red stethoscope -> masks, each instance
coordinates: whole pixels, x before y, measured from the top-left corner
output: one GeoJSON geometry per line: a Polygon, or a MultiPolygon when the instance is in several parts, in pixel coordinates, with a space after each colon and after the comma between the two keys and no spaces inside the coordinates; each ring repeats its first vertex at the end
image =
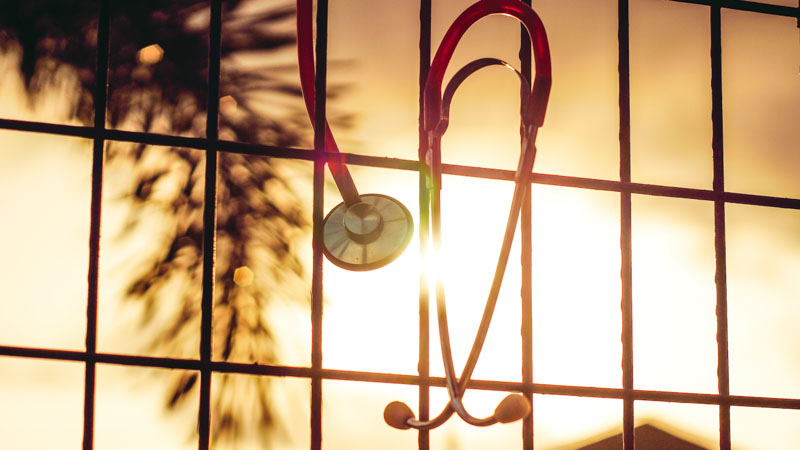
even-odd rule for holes
{"type": "MultiPolygon", "coordinates": [[[[456,377],[450,344],[444,287],[441,279],[435,279],[438,326],[448,393],[450,400],[440,414],[431,420],[417,420],[409,407],[402,402],[392,402],[385,408],[384,417],[388,425],[400,429],[432,429],[441,425],[456,412],[465,422],[478,426],[512,422],[527,416],[531,409],[529,401],[520,394],[510,394],[502,400],[490,417],[476,418],[467,412],[462,400],[483,346],[497,301],[524,197],[530,186],[530,178],[536,153],[535,142],[538,130],[542,126],[551,87],[551,64],[546,32],[538,15],[527,5],[518,0],[480,0],[465,10],[448,29],[431,64],[424,92],[424,126],[428,139],[428,148],[420,150],[420,160],[425,166],[429,175],[430,203],[430,229],[420,231],[430,233],[435,250],[441,247],[441,215],[440,204],[441,174],[441,139],[448,126],[450,102],[456,89],[468,76],[481,68],[493,65],[502,65],[514,71],[520,79],[526,99],[521,108],[522,130],[522,149],[515,177],[515,186],[503,241],[490,291],[476,337],[461,376],[456,377]],[[531,39],[536,71],[531,90],[525,77],[507,63],[493,58],[483,58],[466,65],[455,74],[443,93],[441,89],[445,72],[458,43],[468,28],[483,17],[497,14],[514,17],[524,25],[531,39]]],[[[387,264],[399,256],[408,244],[413,232],[413,222],[407,209],[394,198],[377,194],[359,194],[344,163],[339,159],[329,157],[327,162],[344,201],[327,215],[323,224],[323,245],[326,256],[336,265],[351,270],[371,270],[387,264]]],[[[312,21],[312,0],[297,0],[297,38],[301,83],[307,109],[313,123],[314,117],[314,67],[312,21]]],[[[338,147],[326,122],[325,139],[327,152],[338,152],[338,147]]]]}

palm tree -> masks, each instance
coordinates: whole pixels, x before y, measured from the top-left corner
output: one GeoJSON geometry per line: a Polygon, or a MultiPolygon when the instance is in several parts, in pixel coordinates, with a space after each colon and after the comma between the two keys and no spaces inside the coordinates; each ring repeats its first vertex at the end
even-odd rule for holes
{"type": "MultiPolygon", "coordinates": [[[[274,359],[273,336],[261,313],[279,287],[289,278],[302,276],[302,266],[289,249],[293,237],[308,226],[301,206],[278,171],[278,163],[267,158],[225,153],[219,154],[217,291],[214,308],[214,358],[228,360],[270,362],[274,359]],[[250,282],[252,271],[259,273],[258,282],[250,282]]],[[[208,2],[198,0],[141,0],[112,2],[107,126],[203,137],[207,102],[208,34],[208,2]]],[[[161,158],[144,163],[148,145],[109,143],[106,160],[111,164],[122,161],[133,162],[135,170],[127,197],[132,205],[126,230],[135,229],[141,209],[157,204],[171,222],[171,231],[162,237],[159,250],[138,273],[134,271],[126,292],[130,301],[142,302],[142,327],[163,308],[163,298],[176,279],[183,282],[179,305],[169,324],[151,336],[150,345],[177,357],[196,350],[196,339],[186,337],[198,329],[202,262],[202,193],[203,152],[174,147],[161,158]],[[153,196],[158,186],[168,182],[173,186],[169,195],[153,196]]],[[[220,136],[237,141],[286,146],[302,143],[304,114],[291,106],[268,117],[257,110],[256,97],[265,93],[299,97],[299,86],[281,76],[288,67],[273,66],[245,69],[234,62],[243,55],[283,51],[294,44],[294,35],[284,25],[294,17],[293,5],[273,5],[262,11],[244,14],[242,0],[223,0],[222,67],[220,93],[233,108],[220,108],[220,136]]],[[[73,118],[90,125],[93,119],[94,70],[97,45],[97,3],[78,0],[0,0],[0,51],[21,52],[20,67],[30,94],[34,97],[64,69],[74,74],[80,89],[70,109],[73,118]]],[[[245,388],[257,394],[231,401],[233,379],[222,373],[213,402],[213,435],[216,441],[243,438],[243,431],[275,427],[266,377],[240,377],[234,383],[251,383],[245,388]]],[[[174,375],[167,405],[176,409],[196,388],[196,373],[174,375]]]]}

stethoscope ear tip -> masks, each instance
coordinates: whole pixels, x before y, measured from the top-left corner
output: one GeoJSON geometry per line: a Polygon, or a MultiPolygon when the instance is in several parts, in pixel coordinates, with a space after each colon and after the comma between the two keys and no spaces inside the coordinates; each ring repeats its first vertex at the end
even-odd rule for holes
{"type": "Polygon", "coordinates": [[[531,411],[531,407],[530,402],[526,398],[519,394],[510,394],[502,400],[495,410],[494,416],[498,423],[508,423],[516,421],[528,416],[531,411]]]}
{"type": "Polygon", "coordinates": [[[398,401],[393,401],[387,405],[384,411],[384,420],[391,427],[402,430],[411,428],[407,420],[415,418],[414,414],[406,404],[398,401]]]}

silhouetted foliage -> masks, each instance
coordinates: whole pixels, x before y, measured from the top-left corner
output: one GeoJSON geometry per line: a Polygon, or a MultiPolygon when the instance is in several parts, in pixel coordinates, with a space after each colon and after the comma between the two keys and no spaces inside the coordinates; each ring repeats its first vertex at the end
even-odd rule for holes
{"type": "MultiPolygon", "coordinates": [[[[223,153],[219,155],[217,284],[214,311],[214,359],[269,362],[275,357],[272,336],[262,311],[288,277],[301,277],[302,267],[290,250],[290,241],[308,225],[301,206],[284,179],[276,162],[267,158],[223,153]],[[234,281],[235,270],[246,266],[256,273],[254,283],[245,277],[234,281]]],[[[108,113],[108,126],[189,136],[205,135],[208,56],[208,2],[193,0],[113,1],[111,25],[108,113]],[[140,53],[152,45],[151,55],[140,53]]],[[[199,329],[202,265],[203,152],[179,148],[155,150],[140,144],[108,143],[108,162],[135,161],[129,197],[133,204],[127,230],[135,230],[141,209],[157,205],[173,223],[167,235],[152,237],[161,240],[160,249],[133,278],[127,289],[129,299],[143,303],[142,327],[156,315],[165,296],[175,295],[170,287],[180,280],[179,308],[165,327],[152,337],[151,346],[174,356],[196,356],[199,329]]],[[[298,97],[301,91],[292,78],[294,66],[271,65],[245,68],[236,61],[244,55],[259,55],[284,49],[295,42],[290,24],[295,12],[292,4],[282,4],[246,14],[241,12],[244,1],[223,0],[222,70],[220,92],[229,104],[220,108],[220,136],[225,139],[285,146],[300,144],[304,113],[291,107],[269,112],[273,119],[258,110],[257,96],[266,93],[298,97]]],[[[0,5],[0,44],[5,52],[21,51],[20,67],[33,97],[63,69],[73,70],[81,88],[72,105],[71,115],[88,125],[92,123],[97,41],[97,2],[78,0],[1,0],[0,5]]],[[[215,440],[239,438],[244,430],[274,426],[265,377],[239,377],[236,382],[250,385],[233,387],[234,379],[222,373],[215,378],[212,429],[215,440]],[[232,394],[243,389],[249,390],[233,401],[232,394]]],[[[196,373],[175,374],[167,405],[175,408],[197,388],[196,373]]]]}

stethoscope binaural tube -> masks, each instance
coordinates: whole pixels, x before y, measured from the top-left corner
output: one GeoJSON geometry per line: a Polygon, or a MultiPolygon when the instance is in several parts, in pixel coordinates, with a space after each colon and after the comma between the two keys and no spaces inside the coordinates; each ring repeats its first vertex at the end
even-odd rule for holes
{"type": "MultiPolygon", "coordinates": [[[[510,64],[500,59],[487,57],[474,60],[464,66],[456,72],[448,83],[442,96],[441,117],[435,132],[439,135],[443,135],[449,124],[449,116],[452,99],[459,86],[471,75],[475,72],[483,68],[491,66],[502,66],[514,72],[517,76],[520,82],[520,88],[521,98],[525,98],[530,95],[530,83],[524,75],[510,64]]],[[[527,102],[521,103],[521,115],[525,117],[528,106],[527,102]]]]}
{"type": "Polygon", "coordinates": [[[460,378],[456,378],[450,346],[449,333],[443,284],[441,279],[436,280],[437,318],[448,392],[450,401],[438,416],[428,421],[416,420],[409,407],[401,402],[391,402],[384,411],[384,418],[389,425],[401,429],[430,429],[440,426],[455,412],[465,421],[475,426],[487,426],[499,422],[511,422],[525,417],[530,411],[530,404],[525,398],[517,394],[508,395],[497,407],[494,414],[486,418],[476,418],[467,412],[461,400],[475,367],[488,331],[509,257],[511,245],[525,194],[530,186],[530,178],[536,153],[535,141],[538,130],[543,122],[551,84],[551,68],[548,42],[542,22],[532,9],[518,0],[480,0],[462,13],[447,31],[431,65],[424,93],[424,124],[429,144],[427,152],[419,156],[429,167],[431,178],[431,229],[434,247],[438,249],[441,245],[441,213],[440,209],[441,169],[441,138],[447,127],[447,108],[443,108],[443,101],[441,88],[445,71],[459,41],[468,28],[480,19],[489,15],[500,14],[515,17],[526,27],[533,47],[536,70],[533,87],[522,108],[523,141],[521,154],[515,177],[515,189],[493,281],[476,337],[460,378]]]}
{"type": "Polygon", "coordinates": [[[445,72],[457,45],[466,30],[480,19],[490,15],[504,15],[516,18],[526,27],[531,40],[536,70],[533,87],[528,99],[527,113],[522,118],[523,122],[541,127],[543,123],[551,85],[551,66],[549,48],[545,29],[538,15],[527,5],[518,0],[480,0],[463,12],[453,23],[443,38],[431,65],[424,92],[424,124],[426,132],[430,133],[435,130],[441,118],[442,93],[441,89],[445,72]]]}
{"type": "MultiPolygon", "coordinates": [[[[400,402],[391,402],[385,409],[384,418],[389,425],[399,429],[431,429],[440,426],[455,412],[469,424],[477,426],[486,426],[498,423],[508,423],[524,418],[530,411],[531,407],[527,399],[517,394],[512,394],[505,397],[497,407],[494,414],[486,418],[476,418],[468,413],[461,400],[475,366],[489,327],[509,256],[512,241],[523,199],[529,183],[536,150],[533,144],[538,128],[529,125],[525,130],[526,136],[523,143],[523,150],[515,179],[515,189],[495,274],[489,296],[474,344],[460,379],[456,378],[450,345],[445,296],[442,279],[436,281],[437,318],[448,392],[451,400],[437,417],[429,421],[420,421],[415,419],[413,413],[408,406],[400,402]]],[[[431,209],[432,227],[434,246],[441,246],[441,219],[438,193],[431,197],[431,209]]]]}

